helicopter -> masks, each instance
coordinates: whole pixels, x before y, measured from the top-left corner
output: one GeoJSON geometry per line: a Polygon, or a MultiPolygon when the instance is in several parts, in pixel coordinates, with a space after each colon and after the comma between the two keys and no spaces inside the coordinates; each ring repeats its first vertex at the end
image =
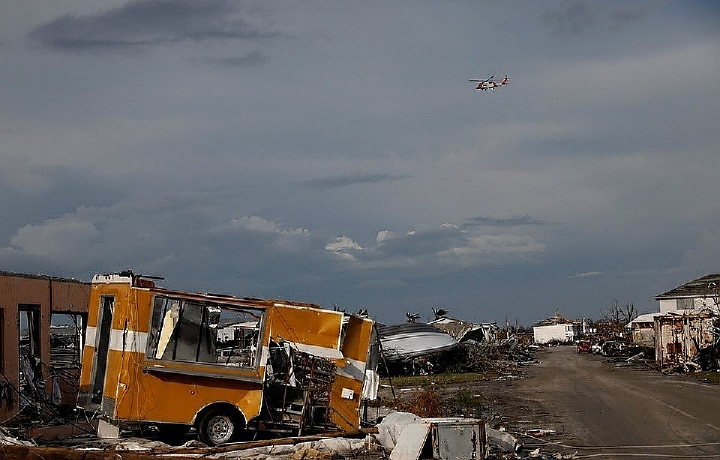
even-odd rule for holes
{"type": "Polygon", "coordinates": [[[471,82],[476,82],[478,83],[475,89],[477,91],[481,91],[494,90],[495,88],[507,85],[509,81],[508,75],[506,75],[501,81],[493,80],[494,76],[492,76],[484,80],[474,79],[468,80],[471,82]]]}

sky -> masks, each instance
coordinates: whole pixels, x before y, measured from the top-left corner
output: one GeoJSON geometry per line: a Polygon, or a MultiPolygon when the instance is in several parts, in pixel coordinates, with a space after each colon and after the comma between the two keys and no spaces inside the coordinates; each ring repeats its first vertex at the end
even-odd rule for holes
{"type": "Polygon", "coordinates": [[[173,289],[309,302],[353,312],[365,307],[374,319],[387,324],[404,322],[409,311],[429,320],[435,307],[463,320],[531,325],[558,312],[567,317],[601,319],[615,303],[633,305],[639,313],[659,310],[654,296],[720,268],[720,4],[710,1],[439,1],[80,0],[8,0],[0,8],[0,270],[91,280],[94,274],[127,270],[166,278],[161,285],[173,289]],[[509,75],[509,84],[494,91],[478,92],[469,80],[509,75]]]}

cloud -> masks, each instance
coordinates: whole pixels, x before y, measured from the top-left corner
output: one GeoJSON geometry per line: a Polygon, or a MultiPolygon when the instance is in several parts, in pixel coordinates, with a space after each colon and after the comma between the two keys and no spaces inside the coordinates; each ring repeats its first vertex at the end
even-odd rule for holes
{"type": "Polygon", "coordinates": [[[284,235],[304,235],[309,233],[309,230],[301,228],[288,229],[284,229],[281,224],[267,220],[257,216],[248,216],[250,217],[232,218],[227,224],[220,227],[219,230],[227,231],[228,230],[234,231],[239,229],[257,232],[284,235]]]}
{"type": "Polygon", "coordinates": [[[342,259],[350,261],[356,261],[354,254],[364,250],[361,246],[350,238],[343,236],[339,236],[333,241],[329,243],[325,246],[325,250],[333,253],[342,259]]]}
{"type": "Polygon", "coordinates": [[[542,17],[552,32],[558,35],[564,35],[568,34],[575,35],[583,32],[597,23],[597,7],[593,4],[586,2],[576,1],[563,2],[556,10],[547,10],[542,17]]]}
{"type": "Polygon", "coordinates": [[[19,229],[16,234],[11,240],[11,245],[18,250],[34,257],[44,257],[54,261],[77,257],[81,250],[94,242],[100,233],[93,222],[82,219],[81,213],[52,219],[40,224],[26,225],[19,229]]]}
{"type": "Polygon", "coordinates": [[[586,1],[566,0],[558,5],[555,9],[548,9],[542,14],[541,18],[554,35],[579,35],[600,30],[616,30],[641,19],[648,15],[653,9],[657,8],[657,2],[651,2],[643,4],[636,4],[629,6],[606,8],[599,3],[586,1]]]}
{"type": "Polygon", "coordinates": [[[171,197],[149,197],[143,202],[124,201],[110,206],[80,207],[73,212],[23,226],[16,231],[5,248],[0,248],[0,261],[5,264],[10,262],[21,271],[45,271],[56,269],[80,278],[87,278],[94,272],[131,268],[140,272],[159,274],[179,281],[205,279],[213,286],[229,276],[243,277],[247,287],[256,291],[278,279],[292,280],[303,274],[302,263],[314,263],[313,252],[323,256],[322,242],[307,229],[286,226],[281,223],[256,216],[227,217],[228,208],[217,204],[217,196],[188,195],[171,197]]]}
{"type": "Polygon", "coordinates": [[[580,273],[572,275],[568,277],[569,279],[582,278],[588,278],[598,276],[602,274],[601,272],[597,271],[590,271],[588,272],[580,273]]]}
{"type": "Polygon", "coordinates": [[[257,50],[255,50],[243,55],[211,59],[206,59],[203,61],[228,67],[236,67],[257,66],[269,62],[269,57],[265,54],[257,50]]]}
{"type": "Polygon", "coordinates": [[[379,173],[375,174],[342,175],[310,180],[304,183],[311,188],[320,189],[324,189],[342,187],[359,184],[376,183],[396,181],[409,177],[404,175],[393,175],[385,173],[379,173]]]}
{"type": "Polygon", "coordinates": [[[347,237],[343,236],[326,245],[326,249],[358,269],[393,269],[402,268],[406,270],[419,269],[423,276],[430,276],[439,272],[477,266],[524,261],[541,256],[546,249],[545,245],[529,235],[520,235],[511,233],[489,234],[476,231],[469,231],[461,226],[450,224],[444,224],[437,228],[428,228],[418,229],[402,234],[388,230],[378,231],[374,246],[364,247],[347,237]]]}
{"type": "Polygon", "coordinates": [[[82,16],[67,14],[34,29],[29,35],[32,40],[46,47],[61,50],[81,50],[145,46],[186,41],[201,41],[215,39],[235,39],[252,40],[274,38],[280,34],[253,22],[258,16],[251,17],[249,9],[241,10],[242,3],[230,0],[135,0],[116,8],[98,14],[82,16]]]}
{"type": "Polygon", "coordinates": [[[499,219],[501,218],[481,217],[470,218],[468,222],[463,225],[466,227],[482,226],[493,227],[511,227],[529,225],[546,225],[543,221],[534,218],[528,215],[515,217],[499,219]]]}

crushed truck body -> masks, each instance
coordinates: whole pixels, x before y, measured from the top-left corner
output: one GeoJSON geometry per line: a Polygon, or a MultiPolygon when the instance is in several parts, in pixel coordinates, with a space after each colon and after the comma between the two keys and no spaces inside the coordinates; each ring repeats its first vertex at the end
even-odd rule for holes
{"type": "Polygon", "coordinates": [[[239,434],[250,429],[294,435],[333,430],[352,431],[360,429],[360,406],[364,396],[376,394],[378,381],[373,364],[374,322],[366,318],[323,309],[312,304],[175,291],[157,287],[151,279],[125,273],[96,275],[92,282],[85,344],[80,381],[79,404],[87,410],[99,412],[110,427],[139,424],[154,424],[164,433],[180,435],[194,427],[202,441],[212,446],[238,439],[239,434]]]}

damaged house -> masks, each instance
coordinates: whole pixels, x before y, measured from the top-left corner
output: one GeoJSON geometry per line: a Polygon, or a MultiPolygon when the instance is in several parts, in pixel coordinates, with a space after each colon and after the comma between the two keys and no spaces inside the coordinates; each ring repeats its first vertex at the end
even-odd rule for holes
{"type": "Polygon", "coordinates": [[[662,315],[659,313],[649,313],[640,315],[635,318],[626,325],[626,327],[630,332],[633,343],[639,346],[653,348],[655,345],[655,317],[662,315]]]}
{"type": "Polygon", "coordinates": [[[18,415],[34,416],[40,413],[57,413],[74,408],[77,396],[77,380],[80,370],[80,353],[82,349],[83,330],[87,315],[90,285],[76,280],[44,275],[32,275],[7,272],[0,272],[0,364],[1,368],[0,387],[0,416],[2,420],[18,419],[18,415]]]}
{"type": "MultiPolygon", "coordinates": [[[[714,348],[716,340],[716,333],[714,325],[715,316],[708,313],[673,312],[655,317],[655,332],[656,336],[655,351],[655,359],[662,367],[679,365],[706,368],[699,363],[703,352],[707,353],[714,348]]],[[[713,368],[718,367],[715,362],[713,368]]]]}
{"type": "Polygon", "coordinates": [[[719,335],[718,322],[720,293],[719,292],[720,274],[710,274],[689,282],[656,296],[660,309],[660,314],[654,318],[655,350],[656,361],[663,366],[674,366],[679,365],[692,368],[717,369],[720,362],[718,341],[719,335]]]}
{"type": "Polygon", "coordinates": [[[236,439],[246,429],[263,430],[292,435],[331,430],[355,431],[360,427],[360,407],[362,399],[375,397],[377,389],[372,346],[375,340],[373,320],[322,309],[313,304],[174,291],[157,287],[152,280],[126,273],[97,275],[93,279],[89,305],[88,323],[80,383],[80,405],[103,415],[101,428],[111,435],[124,425],[153,424],[166,436],[179,436],[194,427],[203,443],[216,445],[236,439]]]}
{"type": "Polygon", "coordinates": [[[544,320],[535,325],[533,328],[534,342],[540,344],[545,344],[555,342],[569,343],[574,341],[579,338],[582,329],[580,325],[571,321],[557,313],[552,317],[544,320]]]}
{"type": "Polygon", "coordinates": [[[720,274],[710,274],[684,284],[654,297],[659,303],[659,312],[663,314],[680,310],[703,312],[710,312],[718,314],[719,310],[718,304],[720,299],[720,274]]]}

